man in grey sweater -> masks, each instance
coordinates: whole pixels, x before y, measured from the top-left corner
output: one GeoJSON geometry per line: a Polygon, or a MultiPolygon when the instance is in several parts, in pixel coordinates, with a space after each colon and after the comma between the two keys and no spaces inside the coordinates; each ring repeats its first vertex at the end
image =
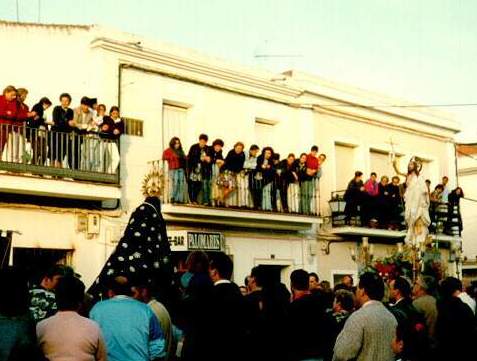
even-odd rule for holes
{"type": "Polygon", "coordinates": [[[394,355],[391,346],[392,341],[395,335],[397,323],[396,319],[385,307],[381,301],[384,295],[384,283],[380,276],[376,274],[367,272],[361,276],[356,294],[356,298],[361,308],[351,315],[346,322],[344,327],[337,339],[334,350],[333,361],[345,361],[355,359],[358,361],[394,361],[394,355]]]}

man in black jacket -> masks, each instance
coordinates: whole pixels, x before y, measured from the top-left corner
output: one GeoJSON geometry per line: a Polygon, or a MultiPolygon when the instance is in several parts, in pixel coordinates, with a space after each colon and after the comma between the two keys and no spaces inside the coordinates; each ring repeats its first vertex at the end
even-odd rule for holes
{"type": "Polygon", "coordinates": [[[390,299],[395,302],[390,306],[390,310],[396,318],[397,321],[400,326],[403,333],[404,348],[403,355],[413,360],[425,360],[429,352],[429,345],[428,334],[426,328],[425,316],[417,310],[413,305],[411,297],[412,290],[410,282],[403,277],[398,277],[390,282],[390,299]]]}
{"type": "Polygon", "coordinates": [[[209,274],[214,285],[211,296],[211,314],[209,326],[210,331],[209,360],[214,361],[224,360],[237,361],[246,359],[243,346],[247,343],[247,336],[248,332],[247,327],[247,309],[245,300],[236,284],[230,281],[233,271],[233,262],[225,253],[216,253],[211,256],[209,270],[209,274]]]}
{"type": "Polygon", "coordinates": [[[188,155],[188,162],[189,198],[191,203],[197,203],[200,191],[202,190],[202,203],[206,205],[210,204],[210,181],[212,173],[212,149],[207,145],[208,137],[205,133],[199,136],[199,142],[191,146],[188,155]]]}

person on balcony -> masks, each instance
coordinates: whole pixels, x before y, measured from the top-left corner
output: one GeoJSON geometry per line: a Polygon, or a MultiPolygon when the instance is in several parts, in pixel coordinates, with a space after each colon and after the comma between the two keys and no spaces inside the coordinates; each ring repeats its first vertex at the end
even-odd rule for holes
{"type": "Polygon", "coordinates": [[[81,97],[80,106],[74,109],[74,120],[73,118],[74,127],[69,139],[68,158],[69,167],[76,170],[81,168],[89,170],[89,162],[88,158],[89,152],[89,142],[85,141],[88,130],[93,128],[94,123],[92,110],[90,108],[90,100],[87,96],[81,97]]]}
{"type": "Polygon", "coordinates": [[[211,160],[212,166],[211,189],[211,199],[212,205],[217,206],[224,206],[224,201],[223,188],[224,178],[222,172],[222,168],[225,162],[222,152],[224,144],[223,140],[217,138],[212,144],[211,160]]]}
{"type": "Polygon", "coordinates": [[[169,143],[169,147],[163,152],[162,159],[167,162],[168,168],[168,199],[173,203],[185,203],[186,199],[185,180],[185,176],[186,158],[182,146],[181,140],[177,137],[172,137],[169,143]]]}
{"type": "Polygon", "coordinates": [[[18,109],[17,114],[16,121],[13,128],[13,131],[10,135],[10,140],[12,152],[11,153],[11,161],[17,163],[21,163],[27,160],[27,156],[25,153],[25,127],[26,123],[30,117],[31,117],[37,114],[33,112],[30,112],[29,107],[25,102],[28,94],[28,90],[24,88],[17,88],[17,105],[18,109]]]}
{"type": "Polygon", "coordinates": [[[31,163],[35,165],[39,165],[43,166],[45,164],[47,156],[47,133],[48,125],[47,125],[44,113],[53,103],[46,97],[42,97],[38,103],[33,106],[32,110],[36,114],[27,120],[27,140],[30,142],[32,150],[32,159],[31,163]]]}
{"type": "Polygon", "coordinates": [[[265,147],[262,151],[262,154],[258,157],[257,162],[257,174],[258,178],[261,182],[260,192],[261,194],[261,201],[259,209],[272,211],[272,195],[273,183],[275,176],[276,170],[273,161],[273,148],[269,147],[265,147]]]}
{"type": "Polygon", "coordinates": [[[243,194],[247,194],[246,207],[249,208],[257,208],[257,204],[259,204],[259,194],[255,178],[256,174],[257,162],[257,158],[259,151],[258,145],[254,144],[249,148],[249,153],[244,163],[244,171],[246,178],[244,183],[239,182],[239,187],[242,188],[241,193],[243,194]]]}
{"type": "Polygon", "coordinates": [[[10,152],[8,148],[4,151],[5,146],[7,143],[11,133],[14,125],[17,118],[18,109],[18,105],[16,100],[17,96],[17,91],[15,87],[10,85],[3,90],[3,94],[0,98],[0,160],[8,161],[8,155],[11,151],[10,152]]]}
{"type": "Polygon", "coordinates": [[[442,184],[438,184],[430,195],[430,200],[429,211],[431,222],[432,228],[437,227],[437,212],[439,207],[444,204],[443,199],[443,194],[444,188],[442,184]]]}
{"type": "Polygon", "coordinates": [[[280,198],[282,204],[283,212],[288,212],[291,210],[288,208],[296,208],[292,206],[294,200],[290,198],[291,204],[289,202],[289,197],[288,190],[291,184],[293,184],[298,181],[298,176],[296,172],[296,159],[294,154],[290,153],[287,158],[282,160],[279,165],[280,174],[279,183],[280,198]]]}
{"type": "Polygon", "coordinates": [[[245,161],[244,144],[241,142],[237,142],[232,150],[229,151],[225,160],[224,171],[225,176],[227,180],[227,185],[224,189],[224,198],[226,206],[231,207],[235,207],[239,205],[237,201],[245,196],[239,195],[238,192],[237,182],[241,171],[243,170],[243,166],[245,161]]]}
{"type": "Polygon", "coordinates": [[[345,210],[346,222],[347,226],[351,224],[351,218],[358,216],[358,209],[362,204],[363,199],[365,191],[364,185],[362,179],[363,173],[360,171],[356,171],[355,176],[349,183],[346,191],[344,195],[344,199],[346,202],[345,210]]]}
{"type": "Polygon", "coordinates": [[[297,161],[296,169],[297,169],[299,181],[299,188],[300,186],[299,194],[300,198],[299,203],[299,213],[304,213],[304,209],[306,208],[307,200],[307,196],[304,185],[306,181],[308,181],[310,177],[307,173],[307,169],[306,165],[307,155],[306,153],[302,153],[297,161]]]}
{"type": "Polygon", "coordinates": [[[367,226],[376,227],[377,223],[377,201],[379,190],[377,179],[377,174],[374,172],[372,172],[369,179],[365,182],[364,186],[365,190],[364,197],[362,205],[361,214],[361,221],[363,226],[367,226]]]}
{"type": "Polygon", "coordinates": [[[446,233],[454,236],[457,232],[452,228],[457,226],[458,234],[460,237],[463,230],[463,224],[460,209],[460,199],[465,197],[463,191],[461,187],[457,187],[449,194],[448,199],[448,218],[446,228],[446,233]]]}
{"type": "Polygon", "coordinates": [[[56,106],[53,110],[53,124],[51,128],[51,132],[49,138],[49,158],[54,167],[61,168],[65,156],[67,152],[68,144],[67,139],[68,135],[72,130],[74,123],[73,121],[74,115],[73,109],[69,108],[72,99],[69,93],[62,93],[59,99],[61,105],[56,106]]]}
{"type": "Polygon", "coordinates": [[[112,174],[116,172],[118,166],[120,161],[120,157],[119,148],[120,138],[125,131],[125,125],[123,120],[121,119],[119,107],[113,105],[110,109],[109,116],[104,116],[100,136],[104,139],[108,140],[105,145],[107,150],[105,154],[106,161],[105,164],[105,171],[112,174]]]}
{"type": "Polygon", "coordinates": [[[377,215],[377,219],[381,228],[386,228],[389,222],[390,218],[390,209],[388,188],[389,182],[389,178],[386,176],[382,176],[380,181],[378,185],[378,195],[376,201],[377,210],[376,215],[377,215]]]}
{"type": "Polygon", "coordinates": [[[393,230],[398,230],[402,222],[402,218],[401,214],[403,209],[403,201],[400,186],[400,179],[398,176],[394,176],[391,183],[386,186],[386,190],[387,194],[389,210],[389,216],[388,229],[393,230]]]}
{"type": "Polygon", "coordinates": [[[448,198],[450,193],[448,184],[449,180],[450,179],[446,176],[445,175],[442,179],[442,184],[443,188],[442,195],[442,200],[445,204],[446,203],[448,202],[448,198]]]}
{"type": "Polygon", "coordinates": [[[308,215],[316,213],[316,186],[317,176],[320,166],[318,155],[318,146],[315,145],[311,147],[311,150],[306,159],[306,175],[308,176],[303,179],[301,189],[303,201],[303,213],[308,215]]]}
{"type": "Polygon", "coordinates": [[[194,204],[198,203],[199,194],[202,190],[202,201],[201,203],[206,205],[210,204],[210,181],[212,170],[211,148],[207,145],[208,137],[205,133],[199,136],[199,142],[191,146],[188,154],[188,158],[189,200],[194,204]]]}

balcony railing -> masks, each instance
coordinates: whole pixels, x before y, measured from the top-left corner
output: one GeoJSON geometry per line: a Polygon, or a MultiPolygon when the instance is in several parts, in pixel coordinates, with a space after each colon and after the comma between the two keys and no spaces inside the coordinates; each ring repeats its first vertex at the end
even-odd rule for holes
{"type": "MultiPolygon", "coordinates": [[[[377,228],[393,230],[404,230],[406,226],[404,219],[404,204],[402,200],[397,205],[387,204],[379,204],[379,201],[374,200],[366,205],[362,203],[358,205],[355,211],[350,213],[346,211],[346,203],[344,196],[345,191],[336,191],[331,194],[330,203],[332,223],[333,227],[352,226],[358,227],[377,228]]],[[[431,234],[441,235],[460,236],[462,231],[462,220],[459,205],[452,205],[448,203],[440,203],[432,202],[429,211],[431,222],[429,229],[431,234]]]]}
{"type": "Polygon", "coordinates": [[[15,173],[38,175],[104,183],[119,184],[119,153],[117,140],[107,139],[96,133],[76,132],[69,133],[7,124],[0,124],[0,171],[15,173]]]}
{"type": "Polygon", "coordinates": [[[311,216],[320,215],[319,178],[312,178],[307,180],[290,183],[285,182],[278,170],[273,179],[264,179],[261,172],[254,170],[243,170],[238,173],[227,171],[221,171],[218,166],[213,165],[209,176],[200,176],[189,174],[185,168],[175,169],[169,169],[167,161],[160,161],[159,163],[164,172],[165,183],[163,195],[163,204],[175,204],[194,205],[215,208],[245,210],[311,216]]]}

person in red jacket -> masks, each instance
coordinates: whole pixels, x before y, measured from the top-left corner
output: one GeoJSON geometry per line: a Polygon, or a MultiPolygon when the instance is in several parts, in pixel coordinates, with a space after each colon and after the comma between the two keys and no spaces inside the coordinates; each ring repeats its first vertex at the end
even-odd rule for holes
{"type": "Polygon", "coordinates": [[[12,156],[12,160],[15,162],[21,162],[23,159],[25,144],[25,130],[26,122],[32,117],[36,116],[36,112],[30,111],[29,107],[25,102],[28,94],[28,90],[24,88],[18,88],[16,100],[17,100],[17,114],[13,128],[13,134],[12,143],[13,147],[12,156]]]}
{"type": "Polygon", "coordinates": [[[6,143],[7,143],[9,135],[12,131],[12,127],[17,118],[18,106],[16,101],[17,93],[17,89],[13,86],[9,85],[4,89],[3,93],[0,97],[0,160],[4,149],[6,143]]]}

